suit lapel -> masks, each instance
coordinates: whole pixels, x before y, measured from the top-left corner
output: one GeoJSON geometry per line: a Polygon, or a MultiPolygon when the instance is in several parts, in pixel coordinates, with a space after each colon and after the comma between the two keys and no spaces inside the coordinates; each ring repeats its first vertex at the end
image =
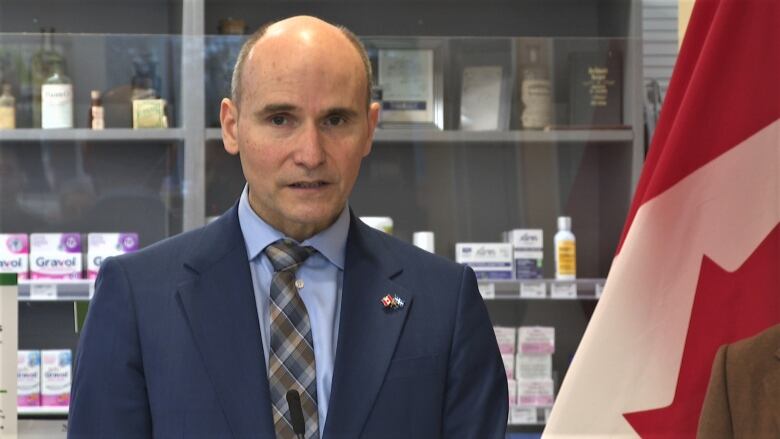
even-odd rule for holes
{"type": "Polygon", "coordinates": [[[383,382],[397,342],[412,304],[412,294],[390,279],[401,271],[401,267],[374,231],[370,230],[353,216],[348,237],[342,294],[338,341],[327,419],[323,437],[339,436],[356,437],[360,434],[383,382]],[[387,311],[379,300],[387,294],[397,295],[404,300],[404,307],[387,311]]]}
{"type": "Polygon", "coordinates": [[[194,273],[193,278],[181,284],[178,291],[179,302],[185,313],[196,344],[234,437],[250,437],[273,438],[274,434],[266,369],[248,259],[237,215],[236,206],[204,230],[202,238],[185,265],[194,273]]]}

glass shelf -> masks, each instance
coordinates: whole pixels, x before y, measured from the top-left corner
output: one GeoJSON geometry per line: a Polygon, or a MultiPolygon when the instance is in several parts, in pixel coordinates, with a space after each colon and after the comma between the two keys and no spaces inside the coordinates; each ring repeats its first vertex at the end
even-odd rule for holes
{"type": "Polygon", "coordinates": [[[56,280],[38,279],[33,280],[20,280],[18,284],[18,301],[89,301],[94,293],[94,280],[89,279],[56,280]]]}
{"type": "MultiPolygon", "coordinates": [[[[619,142],[631,142],[634,137],[633,132],[629,127],[612,129],[575,129],[545,130],[483,131],[466,131],[423,129],[384,129],[380,128],[375,131],[374,142],[414,142],[437,143],[483,142],[546,143],[573,142],[604,143],[619,142]]],[[[206,141],[222,141],[221,130],[217,128],[207,128],[206,133],[206,141]]]]}
{"type": "Polygon", "coordinates": [[[478,280],[480,291],[485,300],[598,300],[604,287],[606,279],[600,278],[586,278],[569,281],[550,279],[497,280],[493,281],[482,279],[478,280]]]}
{"type": "Polygon", "coordinates": [[[182,129],[173,128],[167,129],[143,129],[113,128],[101,130],[93,130],[84,128],[68,129],[23,129],[4,130],[0,131],[0,142],[9,141],[29,141],[34,142],[57,141],[179,141],[184,139],[184,133],[182,129]]]}
{"type": "Polygon", "coordinates": [[[23,406],[17,408],[17,413],[20,417],[23,416],[67,416],[69,408],[68,406],[23,406]]]}

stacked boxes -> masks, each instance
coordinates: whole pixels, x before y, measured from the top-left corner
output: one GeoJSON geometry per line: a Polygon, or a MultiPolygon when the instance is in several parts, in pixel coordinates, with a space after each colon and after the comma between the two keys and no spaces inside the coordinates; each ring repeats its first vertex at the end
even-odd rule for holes
{"type": "Polygon", "coordinates": [[[18,354],[17,373],[17,385],[18,389],[17,403],[19,407],[30,406],[68,406],[70,398],[72,356],[70,350],[58,350],[28,351],[20,350],[18,354]]]}
{"type": "Polygon", "coordinates": [[[514,360],[516,353],[516,338],[517,328],[511,327],[493,327],[503,361],[508,382],[509,398],[509,403],[510,407],[516,406],[517,398],[516,392],[517,386],[514,377],[514,360]]]}
{"type": "Polygon", "coordinates": [[[510,418],[513,423],[532,423],[535,418],[537,423],[546,422],[546,416],[554,401],[554,388],[552,376],[552,355],[555,350],[555,333],[553,327],[530,326],[518,328],[518,351],[516,365],[516,371],[518,387],[517,394],[517,406],[511,411],[510,418]]]}
{"type": "Polygon", "coordinates": [[[543,231],[539,229],[515,229],[502,234],[504,242],[460,243],[456,243],[456,262],[469,266],[473,269],[478,279],[483,281],[521,279],[543,279],[543,231]]]}
{"type": "Polygon", "coordinates": [[[554,327],[528,327],[513,328],[503,327],[494,327],[497,339],[507,373],[510,409],[509,422],[513,424],[536,424],[545,422],[554,401],[554,391],[552,375],[552,355],[555,349],[554,327]],[[515,360],[508,360],[511,356],[515,360]]]}

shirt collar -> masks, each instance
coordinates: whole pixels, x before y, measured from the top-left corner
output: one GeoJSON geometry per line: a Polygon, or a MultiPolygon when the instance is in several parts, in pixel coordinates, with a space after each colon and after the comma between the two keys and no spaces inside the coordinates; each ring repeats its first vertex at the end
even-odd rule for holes
{"type": "MultiPolygon", "coordinates": [[[[249,260],[254,260],[268,245],[286,237],[283,233],[277,230],[267,223],[251,208],[248,198],[248,183],[244,188],[240,197],[238,208],[238,214],[241,230],[244,238],[249,260]]],[[[346,247],[346,241],[349,228],[349,209],[345,206],[335,222],[331,226],[306,240],[300,244],[314,248],[334,265],[343,270],[344,266],[346,247]]]]}

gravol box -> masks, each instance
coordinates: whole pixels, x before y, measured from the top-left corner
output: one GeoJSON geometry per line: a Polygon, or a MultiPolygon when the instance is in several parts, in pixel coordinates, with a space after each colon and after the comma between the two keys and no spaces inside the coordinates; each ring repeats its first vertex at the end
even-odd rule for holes
{"type": "Polygon", "coordinates": [[[87,271],[87,276],[90,280],[96,278],[102,261],[106,258],[136,251],[139,249],[139,241],[137,233],[90,233],[87,238],[88,244],[87,271]]]}
{"type": "Polygon", "coordinates": [[[29,242],[27,234],[0,234],[0,273],[16,273],[19,280],[29,278],[29,242]]]}
{"type": "Polygon", "coordinates": [[[41,361],[42,365],[41,369],[42,379],[41,390],[43,406],[68,406],[70,401],[71,373],[72,355],[70,350],[43,350],[41,353],[41,361]]]}
{"type": "Polygon", "coordinates": [[[478,279],[483,280],[492,280],[511,279],[514,277],[513,262],[513,252],[512,245],[508,243],[456,243],[456,262],[467,265],[473,269],[478,279]]]}
{"type": "Polygon", "coordinates": [[[40,351],[35,350],[31,351],[19,350],[17,356],[17,402],[18,406],[41,406],[41,356],[40,351]]]}
{"type": "Polygon", "coordinates": [[[30,278],[35,279],[82,279],[82,268],[81,235],[77,233],[64,233],[42,234],[35,233],[30,235],[30,278]]]}
{"type": "Polygon", "coordinates": [[[518,279],[543,279],[543,229],[515,229],[510,231],[506,234],[508,242],[512,244],[514,253],[515,277],[518,279]]]}

